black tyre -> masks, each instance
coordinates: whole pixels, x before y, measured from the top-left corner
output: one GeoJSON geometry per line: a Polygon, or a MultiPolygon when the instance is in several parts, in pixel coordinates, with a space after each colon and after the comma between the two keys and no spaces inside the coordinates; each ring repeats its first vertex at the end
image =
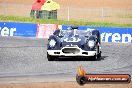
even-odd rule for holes
{"type": "Polygon", "coordinates": [[[86,82],[86,78],[82,76],[78,76],[77,75],[76,80],[79,85],[84,85],[86,82]]]}
{"type": "Polygon", "coordinates": [[[100,59],[101,57],[101,51],[100,51],[97,57],[100,59]]]}
{"type": "Polygon", "coordinates": [[[98,55],[94,55],[93,58],[94,61],[97,61],[98,59],[98,55]]]}
{"type": "Polygon", "coordinates": [[[47,53],[47,57],[48,61],[54,61],[56,57],[54,56],[52,56],[47,53]]]}
{"type": "Polygon", "coordinates": [[[101,51],[99,50],[99,46],[97,46],[97,55],[93,55],[95,56],[93,57],[95,61],[99,60],[101,57],[101,51]]]}

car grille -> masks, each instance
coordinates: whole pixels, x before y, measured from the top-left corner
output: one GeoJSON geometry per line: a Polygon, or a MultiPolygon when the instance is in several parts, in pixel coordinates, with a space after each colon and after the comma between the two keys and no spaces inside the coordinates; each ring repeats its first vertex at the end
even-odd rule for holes
{"type": "Polygon", "coordinates": [[[61,50],[63,51],[62,52],[66,54],[77,54],[81,51],[77,48],[65,48],[61,50]]]}

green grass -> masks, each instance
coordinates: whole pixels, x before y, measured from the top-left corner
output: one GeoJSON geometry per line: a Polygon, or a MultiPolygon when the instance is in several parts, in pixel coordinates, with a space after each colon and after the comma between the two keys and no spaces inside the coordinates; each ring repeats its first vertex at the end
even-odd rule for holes
{"type": "Polygon", "coordinates": [[[12,16],[2,16],[1,14],[0,18],[0,22],[17,22],[32,23],[37,23],[41,24],[39,23],[44,24],[55,24],[66,25],[81,26],[97,26],[112,27],[132,27],[132,24],[117,24],[105,22],[85,22],[81,21],[83,22],[79,21],[67,21],[61,20],[47,19],[37,19],[28,17],[24,17],[12,16]]]}

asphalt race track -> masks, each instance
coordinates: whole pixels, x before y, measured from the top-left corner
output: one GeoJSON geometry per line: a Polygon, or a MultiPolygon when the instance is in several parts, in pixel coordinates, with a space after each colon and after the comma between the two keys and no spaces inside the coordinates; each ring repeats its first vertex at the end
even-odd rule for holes
{"type": "Polygon", "coordinates": [[[81,65],[88,73],[111,73],[115,74],[120,73],[124,74],[124,73],[132,75],[132,44],[110,43],[102,43],[102,56],[101,60],[97,61],[86,60],[84,59],[61,58],[60,60],[52,61],[49,62],[47,59],[46,54],[46,48],[47,40],[45,39],[25,38],[17,37],[0,37],[0,82],[4,81],[8,81],[7,80],[6,78],[11,77],[35,77],[42,78],[47,77],[49,80],[51,77],[52,81],[55,77],[56,80],[60,78],[64,79],[66,82],[69,78],[70,81],[74,81],[75,75],[76,75],[77,67],[81,65]]]}

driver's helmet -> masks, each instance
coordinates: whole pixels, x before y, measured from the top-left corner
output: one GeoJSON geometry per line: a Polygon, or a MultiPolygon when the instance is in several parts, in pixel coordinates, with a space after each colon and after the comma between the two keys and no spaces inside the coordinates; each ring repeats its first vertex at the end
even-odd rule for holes
{"type": "Polygon", "coordinates": [[[67,30],[67,34],[70,36],[72,36],[74,32],[74,30],[70,27],[68,27],[67,30]]]}

